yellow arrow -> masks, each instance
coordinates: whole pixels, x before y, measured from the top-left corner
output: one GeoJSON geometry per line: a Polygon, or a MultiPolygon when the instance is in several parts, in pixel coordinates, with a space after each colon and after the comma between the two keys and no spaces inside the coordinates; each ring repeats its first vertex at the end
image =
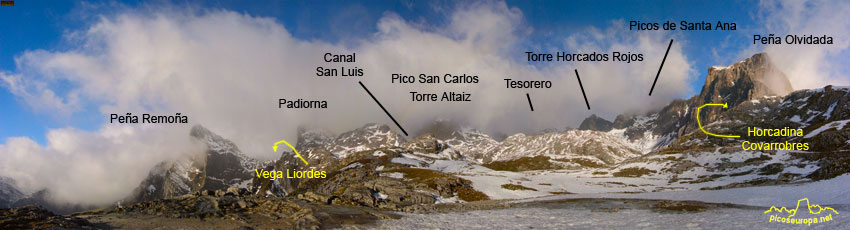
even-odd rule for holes
{"type": "Polygon", "coordinates": [[[696,115],[697,120],[699,128],[705,133],[709,135],[720,137],[737,138],[741,137],[738,135],[723,135],[711,133],[705,130],[702,126],[699,117],[701,107],[702,108],[706,106],[721,106],[724,108],[728,108],[727,104],[723,103],[725,104],[705,104],[697,108],[696,115]]]}
{"type": "Polygon", "coordinates": [[[283,143],[285,144],[293,150],[296,154],[305,164],[305,165],[309,165],[307,161],[302,157],[294,147],[284,140],[280,140],[282,141],[275,142],[273,147],[273,151],[276,152],[278,147],[277,145],[283,143]]]}

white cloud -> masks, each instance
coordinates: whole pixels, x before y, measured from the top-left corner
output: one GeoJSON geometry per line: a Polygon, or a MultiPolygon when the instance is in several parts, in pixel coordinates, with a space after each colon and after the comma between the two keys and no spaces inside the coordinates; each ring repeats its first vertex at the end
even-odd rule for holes
{"type": "Polygon", "coordinates": [[[626,22],[620,20],[611,22],[607,28],[603,29],[592,28],[586,32],[573,34],[565,40],[565,45],[568,50],[587,53],[593,52],[613,54],[613,52],[643,54],[643,61],[630,63],[613,61],[609,62],[581,62],[576,65],[584,85],[588,90],[588,97],[591,101],[591,107],[598,114],[610,119],[625,111],[634,112],[645,112],[665,106],[674,98],[686,98],[692,95],[689,85],[695,72],[682,50],[687,41],[674,34],[666,32],[657,32],[645,33],[629,31],[626,22]],[[651,97],[648,94],[671,39],[674,40],[651,97]]]}
{"type": "Polygon", "coordinates": [[[48,113],[53,115],[57,118],[65,118],[75,112],[79,111],[79,96],[78,91],[74,90],[61,97],[59,96],[49,87],[47,82],[39,81],[33,81],[23,77],[21,74],[9,74],[0,72],[0,86],[4,86],[13,94],[36,111],[44,113],[48,113]]]}
{"type": "Polygon", "coordinates": [[[791,82],[794,89],[819,88],[829,84],[838,85],[850,85],[850,77],[847,73],[847,61],[850,56],[847,49],[850,44],[850,20],[845,12],[850,12],[850,2],[842,1],[764,1],[760,2],[760,19],[764,24],[764,28],[756,31],[765,36],[771,33],[782,37],[782,45],[768,45],[763,48],[770,56],[779,69],[784,72],[791,82]],[[787,34],[799,35],[830,36],[834,38],[834,45],[785,45],[785,38],[787,34]]]}
{"type": "Polygon", "coordinates": [[[202,144],[191,141],[186,128],[140,127],[126,127],[108,126],[95,132],[82,131],[73,129],[53,129],[47,135],[47,146],[41,146],[28,138],[20,137],[6,139],[6,144],[0,145],[0,175],[14,178],[18,186],[25,192],[29,193],[46,189],[50,192],[48,199],[58,203],[85,204],[104,205],[125,198],[139,183],[154,165],[165,159],[173,159],[184,154],[199,153],[204,151],[202,144]]]}
{"type": "MultiPolygon", "coordinates": [[[[362,80],[409,132],[439,117],[465,121],[486,131],[512,133],[576,125],[592,112],[611,118],[618,113],[657,107],[675,97],[686,96],[691,68],[680,47],[674,44],[652,98],[647,94],[671,35],[660,33],[630,33],[613,22],[609,29],[589,28],[565,39],[564,45],[536,52],[572,51],[608,53],[618,51],[644,54],[644,61],[632,63],[558,63],[535,65],[520,61],[525,54],[516,47],[534,29],[522,23],[522,12],[503,3],[487,4],[475,3],[458,7],[444,28],[425,28],[388,13],[377,23],[378,33],[352,47],[318,41],[298,40],[275,20],[226,11],[190,12],[175,10],[160,11],[131,10],[102,18],[86,30],[71,33],[83,43],[66,51],[33,51],[21,54],[17,74],[2,74],[6,88],[33,107],[60,108],[70,112],[80,111],[80,104],[91,102],[100,104],[99,111],[105,121],[110,113],[152,113],[170,115],[178,112],[188,116],[191,123],[200,124],[233,141],[248,155],[264,159],[278,158],[269,147],[280,139],[295,140],[295,128],[301,124],[320,125],[339,131],[350,130],[369,122],[392,123],[356,82],[362,80]],[[391,73],[414,75],[470,74],[479,76],[480,83],[468,85],[406,85],[390,83],[391,73]],[[357,62],[343,66],[365,68],[365,77],[315,77],[316,66],[336,67],[340,65],[322,62],[322,55],[326,53],[357,53],[357,62]],[[427,103],[410,101],[410,91],[438,93],[444,91],[473,93],[472,102],[427,103]],[[329,110],[288,110],[277,108],[277,98],[328,100],[329,110]],[[503,78],[552,80],[554,88],[542,90],[505,89],[503,78]],[[579,69],[593,111],[587,112],[573,71],[579,69]],[[46,93],[59,82],[71,82],[74,88],[67,94],[46,93]],[[524,93],[531,93],[536,111],[529,112],[524,93]]],[[[137,185],[156,162],[196,150],[180,147],[188,143],[188,126],[159,125],[154,128],[130,128],[136,125],[106,124],[100,130],[91,132],[68,129],[51,130],[47,146],[40,146],[26,138],[10,138],[0,148],[0,174],[14,178],[30,189],[49,188],[60,200],[88,203],[120,198],[137,185]]]]}

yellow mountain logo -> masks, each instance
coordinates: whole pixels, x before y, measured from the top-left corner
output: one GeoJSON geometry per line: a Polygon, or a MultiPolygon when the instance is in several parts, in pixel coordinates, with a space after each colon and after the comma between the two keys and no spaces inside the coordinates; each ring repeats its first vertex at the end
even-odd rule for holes
{"type": "Polygon", "coordinates": [[[773,222],[793,224],[804,224],[808,225],[826,222],[832,220],[832,214],[839,214],[836,210],[830,207],[817,205],[818,204],[811,204],[808,198],[804,198],[797,201],[796,207],[793,209],[789,209],[783,206],[779,208],[775,206],[771,206],[768,210],[764,211],[765,214],[773,212],[780,213],[789,213],[790,215],[784,217],[776,214],[770,216],[769,222],[773,222]],[[829,214],[826,216],[813,217],[805,218],[792,218],[797,215],[797,214],[801,204],[805,200],[805,204],[810,214],[814,215],[829,214]]]}

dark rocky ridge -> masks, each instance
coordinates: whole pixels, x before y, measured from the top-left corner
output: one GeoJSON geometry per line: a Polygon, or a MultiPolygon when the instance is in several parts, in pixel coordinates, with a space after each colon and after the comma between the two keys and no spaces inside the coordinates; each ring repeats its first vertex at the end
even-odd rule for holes
{"type": "Polygon", "coordinates": [[[336,137],[328,131],[315,127],[299,126],[297,129],[297,141],[294,147],[299,151],[304,151],[310,149],[316,148],[320,148],[326,144],[330,142],[336,137]]]}
{"type": "Polygon", "coordinates": [[[0,177],[0,208],[9,208],[13,206],[14,202],[18,200],[26,197],[16,186],[14,180],[10,178],[4,177],[0,177]]]}
{"type": "Polygon", "coordinates": [[[58,214],[65,214],[95,208],[98,206],[91,205],[71,204],[52,202],[50,198],[51,194],[49,190],[43,189],[30,194],[26,194],[17,187],[14,179],[6,177],[0,177],[0,209],[5,208],[11,208],[27,206],[35,206],[44,208],[58,214]]]}
{"type": "Polygon", "coordinates": [[[452,139],[456,132],[460,130],[461,126],[456,122],[444,120],[438,120],[432,122],[421,129],[421,130],[417,131],[417,136],[428,134],[432,135],[436,138],[442,140],[452,139]]]}
{"type": "MultiPolygon", "coordinates": [[[[705,83],[699,95],[697,95],[693,100],[692,106],[698,106],[709,103],[725,103],[732,107],[736,106],[746,101],[762,98],[766,96],[784,96],[791,92],[792,88],[790,83],[786,76],[780,71],[776,67],[770,60],[769,56],[765,53],[758,53],[743,61],[725,68],[711,67],[708,72],[705,83]]],[[[722,111],[718,109],[713,108],[704,110],[700,117],[706,122],[711,122],[717,119],[717,115],[722,111]]]]}
{"type": "Polygon", "coordinates": [[[232,142],[213,133],[201,126],[194,126],[189,135],[199,140],[206,140],[209,148],[206,154],[206,165],[205,169],[206,175],[203,185],[201,189],[208,190],[221,190],[240,183],[244,181],[250,181],[253,177],[253,166],[258,166],[259,162],[249,158],[241,153],[237,146],[232,142]]]}
{"type": "Polygon", "coordinates": [[[175,161],[162,162],[150,170],[149,176],[140,183],[131,196],[124,200],[124,203],[130,203],[175,197],[203,190],[219,190],[234,186],[248,187],[253,179],[254,169],[261,168],[263,163],[252,159],[244,155],[233,142],[219,136],[200,125],[196,125],[190,131],[190,136],[195,140],[199,141],[207,146],[206,152],[186,157],[175,161]]]}
{"type": "Polygon", "coordinates": [[[718,121],[707,128],[731,134],[741,134],[744,138],[720,138],[709,136],[699,131],[686,133],[660,150],[626,161],[664,165],[660,173],[665,173],[671,176],[669,183],[700,183],[709,182],[717,178],[755,175],[755,178],[719,186],[706,187],[702,189],[718,189],[753,186],[777,185],[830,179],[850,172],[850,159],[847,155],[850,144],[850,131],[848,127],[839,128],[850,119],[850,88],[827,86],[820,89],[801,90],[793,92],[784,97],[764,97],[758,100],[746,101],[717,115],[718,121]],[[806,143],[809,147],[808,151],[742,150],[743,141],[754,143],[806,143]],[[804,129],[804,136],[746,136],[748,127],[804,129]],[[695,178],[677,177],[682,173],[695,168],[708,173],[695,178]],[[717,160],[699,163],[686,158],[698,159],[703,157],[713,158],[717,160]],[[743,161],[730,160],[730,158],[744,156],[743,161]]]}
{"type": "Polygon", "coordinates": [[[86,220],[81,218],[57,215],[39,206],[24,206],[22,207],[7,209],[0,209],[0,229],[69,229],[92,228],[98,227],[86,220]]]}
{"type": "Polygon", "coordinates": [[[594,130],[606,132],[609,131],[614,128],[614,123],[611,122],[599,117],[594,114],[592,114],[592,115],[584,120],[580,125],[578,129],[581,130],[594,130]]]}
{"type": "Polygon", "coordinates": [[[49,210],[54,213],[61,214],[66,214],[91,209],[99,207],[95,205],[73,204],[69,204],[65,203],[55,202],[51,198],[51,191],[44,189],[29,195],[22,199],[15,201],[10,207],[37,206],[49,210]]]}

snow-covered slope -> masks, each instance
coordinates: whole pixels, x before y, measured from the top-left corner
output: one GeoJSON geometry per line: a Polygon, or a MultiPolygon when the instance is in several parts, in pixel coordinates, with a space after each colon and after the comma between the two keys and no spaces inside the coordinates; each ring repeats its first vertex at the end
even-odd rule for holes
{"type": "Polygon", "coordinates": [[[508,171],[497,171],[474,164],[457,162],[458,166],[440,168],[464,168],[453,172],[473,181],[475,186],[494,198],[516,198],[547,195],[551,193],[642,192],[677,190],[721,189],[811,182],[830,179],[850,172],[850,126],[850,87],[827,86],[823,88],[788,92],[787,84],[779,84],[779,89],[766,84],[772,81],[787,82],[782,73],[776,73],[765,54],[757,54],[751,58],[723,69],[714,68],[708,77],[702,93],[688,100],[675,100],[660,110],[640,115],[619,115],[613,123],[593,116],[581,126],[585,129],[611,129],[604,133],[598,130],[571,131],[530,136],[518,134],[501,141],[479,141],[480,145],[471,145],[461,141],[447,142],[477,163],[514,159],[525,156],[543,155],[554,159],[559,156],[576,157],[591,157],[603,163],[593,167],[575,170],[553,170],[545,167],[534,169],[512,167],[490,167],[508,171]],[[747,137],[747,130],[752,128],[773,129],[785,127],[804,130],[805,136],[771,137],[747,137]],[[744,143],[806,143],[810,150],[743,150],[744,143]],[[702,109],[700,118],[705,129],[715,133],[738,134],[743,138],[722,138],[705,135],[697,126],[696,108],[705,103],[725,102],[729,105],[727,109],[713,108],[702,109]],[[530,190],[511,190],[503,188],[504,183],[525,186],[530,190]],[[577,146],[590,146],[593,151],[576,151],[577,146]]]}
{"type": "Polygon", "coordinates": [[[618,136],[603,132],[582,130],[571,130],[560,133],[549,133],[533,136],[527,136],[523,134],[516,134],[509,137],[500,143],[492,152],[495,160],[506,160],[543,155],[549,156],[553,158],[584,158],[591,159],[600,164],[615,164],[627,159],[639,156],[640,152],[622,138],[618,136]]]}
{"type": "Polygon", "coordinates": [[[558,159],[583,158],[602,165],[614,164],[627,159],[639,156],[641,145],[629,141],[616,131],[606,132],[583,130],[571,130],[555,133],[546,133],[535,135],[515,134],[500,142],[488,135],[471,128],[463,128],[451,133],[449,137],[443,140],[452,148],[457,151],[469,161],[480,163],[486,163],[496,161],[514,160],[523,157],[546,156],[558,159]]]}
{"type": "Polygon", "coordinates": [[[451,148],[457,151],[468,160],[480,163],[492,161],[494,158],[493,153],[500,143],[492,138],[492,137],[477,130],[469,128],[463,128],[452,132],[451,132],[449,136],[444,140],[451,148]]]}
{"type": "Polygon", "coordinates": [[[340,158],[342,158],[352,153],[372,149],[399,146],[405,141],[404,138],[394,131],[387,125],[368,124],[360,128],[347,132],[343,133],[322,147],[340,158]]]}

